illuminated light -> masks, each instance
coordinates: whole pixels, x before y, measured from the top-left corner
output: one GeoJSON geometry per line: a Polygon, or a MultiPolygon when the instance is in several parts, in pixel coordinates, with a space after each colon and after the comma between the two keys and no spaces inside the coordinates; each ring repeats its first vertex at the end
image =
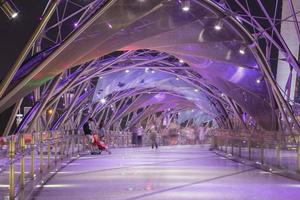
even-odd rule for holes
{"type": "Polygon", "coordinates": [[[18,8],[16,6],[13,2],[12,0],[1,0],[0,3],[0,7],[1,9],[4,13],[9,19],[13,19],[17,17],[19,12],[18,8]]]}
{"type": "Polygon", "coordinates": [[[50,109],[46,112],[50,115],[54,114],[53,113],[53,109],[50,109]]]}
{"type": "Polygon", "coordinates": [[[186,12],[190,10],[190,0],[182,0],[181,2],[181,6],[182,10],[186,12]]]}
{"type": "Polygon", "coordinates": [[[223,97],[225,97],[225,94],[223,93],[220,95],[223,97]]]}
{"type": "Polygon", "coordinates": [[[199,92],[199,90],[198,89],[194,89],[195,92],[199,92]]]}
{"type": "Polygon", "coordinates": [[[194,112],[194,109],[192,109],[192,112],[194,112]]]}
{"type": "Polygon", "coordinates": [[[106,103],[106,99],[103,98],[99,101],[103,104],[106,103]]]}
{"type": "Polygon", "coordinates": [[[75,24],[74,22],[74,27],[78,27],[79,23],[77,21],[75,24]]]}
{"type": "Polygon", "coordinates": [[[16,18],[18,16],[18,12],[17,14],[16,12],[12,14],[12,18],[16,18]]]}
{"type": "Polygon", "coordinates": [[[109,107],[114,108],[114,106],[112,105],[109,107]]]}
{"type": "Polygon", "coordinates": [[[179,79],[177,76],[176,78],[177,82],[179,79]]]}
{"type": "Polygon", "coordinates": [[[246,49],[243,45],[241,48],[240,46],[239,52],[241,55],[245,55],[246,51],[245,53],[246,49]]]}
{"type": "Polygon", "coordinates": [[[103,79],[103,77],[101,76],[98,78],[103,79]]]}
{"type": "Polygon", "coordinates": [[[146,69],[145,67],[145,69],[146,74],[149,70],[148,66],[146,69]]]}
{"type": "Polygon", "coordinates": [[[180,63],[184,63],[184,62],[181,58],[179,61],[180,63]]]}
{"type": "Polygon", "coordinates": [[[42,186],[45,188],[61,188],[70,187],[74,187],[74,185],[64,184],[50,184],[42,186]]]}
{"type": "Polygon", "coordinates": [[[152,69],[151,73],[155,73],[154,69],[153,71],[152,69]]]}
{"type": "Polygon", "coordinates": [[[260,84],[261,82],[260,78],[259,80],[258,78],[256,81],[257,84],[260,84]]]}
{"type": "Polygon", "coordinates": [[[214,29],[218,31],[222,29],[223,25],[224,24],[220,21],[219,21],[215,24],[214,29]]]}
{"type": "Polygon", "coordinates": [[[109,23],[107,23],[109,28],[112,29],[113,28],[111,24],[109,23]]]}
{"type": "Polygon", "coordinates": [[[129,73],[130,71],[128,68],[126,71],[125,69],[125,73],[129,73]]]}
{"type": "Polygon", "coordinates": [[[0,188],[8,188],[10,186],[5,184],[0,184],[0,188]]]}
{"type": "Polygon", "coordinates": [[[85,92],[86,91],[89,89],[85,88],[85,92]]]}
{"type": "Polygon", "coordinates": [[[214,29],[215,27],[215,30],[221,30],[221,26],[217,25],[215,25],[214,29]]]}
{"type": "Polygon", "coordinates": [[[245,50],[241,49],[240,48],[239,52],[242,56],[243,55],[245,54],[245,50]]]}

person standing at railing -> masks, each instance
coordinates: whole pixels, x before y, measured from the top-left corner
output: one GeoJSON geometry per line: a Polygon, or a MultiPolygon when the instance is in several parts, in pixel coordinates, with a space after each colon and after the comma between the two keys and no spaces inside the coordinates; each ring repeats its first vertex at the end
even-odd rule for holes
{"type": "Polygon", "coordinates": [[[139,124],[137,132],[137,140],[138,146],[142,146],[142,142],[143,132],[144,132],[143,127],[139,124]]]}
{"type": "Polygon", "coordinates": [[[97,153],[95,149],[93,144],[94,140],[93,134],[97,133],[97,127],[93,119],[94,118],[89,118],[87,122],[83,125],[83,130],[85,135],[88,142],[88,144],[90,151],[92,155],[97,153]]]}

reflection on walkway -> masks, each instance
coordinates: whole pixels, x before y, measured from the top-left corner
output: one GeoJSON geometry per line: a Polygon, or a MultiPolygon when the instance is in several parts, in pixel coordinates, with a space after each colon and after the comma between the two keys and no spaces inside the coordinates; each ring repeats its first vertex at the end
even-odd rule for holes
{"type": "Polygon", "coordinates": [[[116,200],[164,200],[168,198],[185,200],[214,199],[242,200],[253,199],[265,200],[270,199],[274,200],[285,199],[296,199],[300,194],[300,183],[296,181],[291,180],[265,172],[227,160],[217,156],[211,152],[205,147],[193,146],[174,146],[172,147],[163,147],[158,150],[151,150],[147,148],[123,149],[115,149],[112,155],[89,156],[83,157],[57,174],[49,183],[36,194],[35,199],[93,199],[116,200]]]}

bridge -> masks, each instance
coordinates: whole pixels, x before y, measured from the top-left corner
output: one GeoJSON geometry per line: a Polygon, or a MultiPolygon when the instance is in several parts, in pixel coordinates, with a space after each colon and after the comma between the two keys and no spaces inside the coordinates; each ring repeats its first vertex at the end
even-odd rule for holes
{"type": "MultiPolygon", "coordinates": [[[[43,7],[42,13],[30,36],[24,37],[25,45],[15,56],[1,78],[0,95],[0,197],[4,199],[127,199],[162,199],[168,197],[180,199],[296,199],[299,194],[300,149],[299,62],[300,33],[298,16],[300,4],[292,0],[275,0],[274,4],[257,0],[252,4],[235,0],[81,0],[50,0],[43,7]],[[105,143],[113,154],[90,155],[95,154],[92,142],[99,145],[100,140],[105,143]],[[92,123],[89,119],[93,119],[93,142],[84,129],[84,125],[92,123]],[[155,141],[159,147],[153,150],[155,141]]],[[[12,23],[22,12],[12,0],[4,0],[0,7],[12,23]]],[[[15,21],[2,36],[2,43],[11,38],[10,34],[19,24],[15,21]]]]}

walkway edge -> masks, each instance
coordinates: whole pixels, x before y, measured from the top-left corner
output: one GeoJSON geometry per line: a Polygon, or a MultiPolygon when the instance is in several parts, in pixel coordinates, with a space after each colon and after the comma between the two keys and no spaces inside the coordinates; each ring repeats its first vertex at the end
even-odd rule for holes
{"type": "Polygon", "coordinates": [[[285,177],[291,179],[295,180],[300,181],[300,174],[289,170],[278,168],[276,167],[263,164],[262,164],[252,161],[235,156],[234,156],[229,153],[227,153],[212,149],[211,151],[215,153],[215,154],[236,162],[241,163],[248,166],[254,167],[258,169],[260,169],[264,171],[269,172],[273,174],[285,177]]]}

